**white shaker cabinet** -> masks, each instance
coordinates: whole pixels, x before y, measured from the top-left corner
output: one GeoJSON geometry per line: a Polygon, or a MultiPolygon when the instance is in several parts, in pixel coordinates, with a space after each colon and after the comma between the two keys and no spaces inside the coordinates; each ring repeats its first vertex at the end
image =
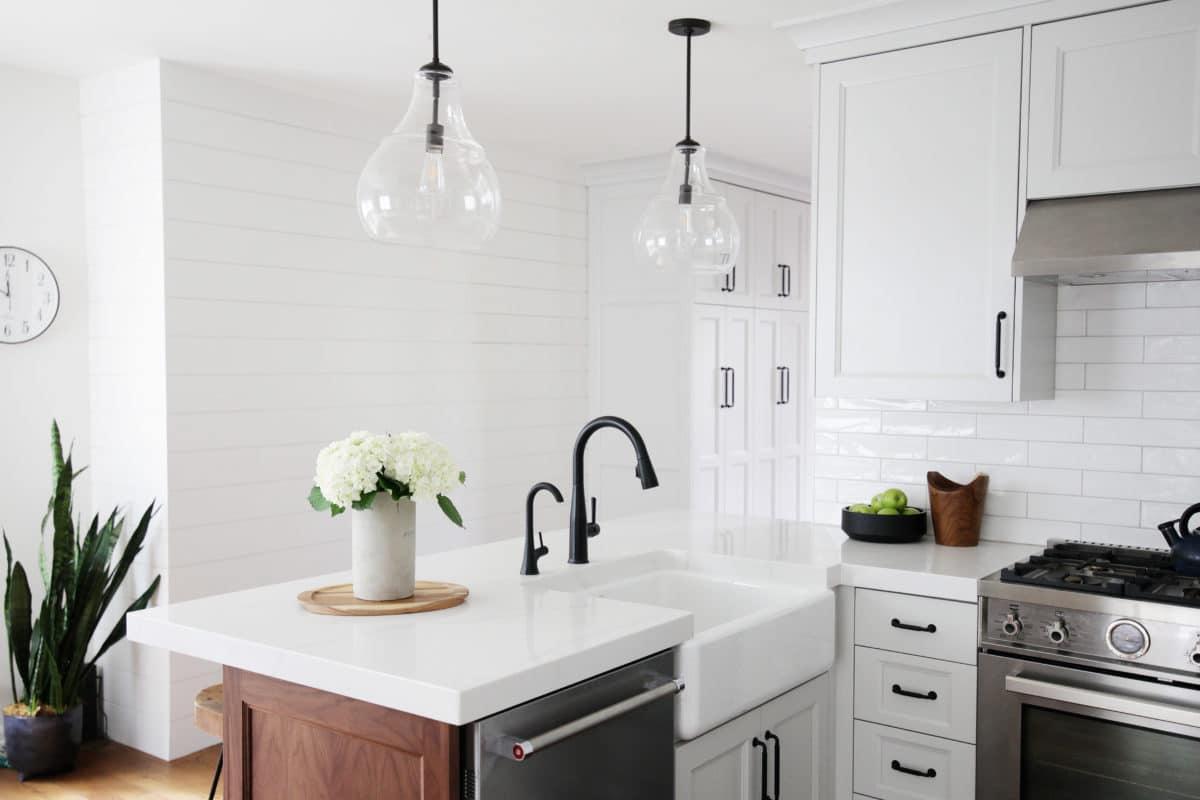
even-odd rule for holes
{"type": "Polygon", "coordinates": [[[752,498],[750,512],[752,516],[794,520],[801,518],[802,500],[799,488],[806,464],[807,364],[808,317],[806,313],[758,309],[754,315],[754,345],[750,376],[752,387],[755,423],[752,429],[752,498]]]}
{"type": "Polygon", "coordinates": [[[750,265],[753,271],[752,289],[755,307],[762,309],[803,310],[808,308],[809,273],[807,269],[809,241],[809,219],[808,204],[785,198],[760,193],[755,196],[750,215],[750,238],[753,243],[750,265]]]}
{"type": "Polygon", "coordinates": [[[1017,282],[1011,276],[1011,260],[1017,232],[1021,99],[1022,31],[1010,30],[821,65],[816,196],[816,394],[822,396],[921,398],[945,400],[1012,401],[1014,397],[1014,329],[1017,282]]]}
{"type": "Polygon", "coordinates": [[[733,266],[727,275],[716,277],[702,276],[696,278],[695,300],[699,302],[747,306],[753,305],[754,258],[763,247],[750,233],[754,211],[755,192],[739,186],[718,182],[715,187],[723,194],[738,224],[741,234],[740,251],[733,266]]]}
{"type": "Polygon", "coordinates": [[[832,741],[831,737],[830,678],[826,673],[694,739],[676,744],[676,800],[758,800],[765,797],[793,800],[825,800],[832,791],[832,741]]]}
{"type": "Polygon", "coordinates": [[[1029,121],[1029,161],[1028,194],[1030,198],[1108,193],[1200,184],[1200,4],[1194,0],[1171,0],[1033,26],[1029,121]]]}

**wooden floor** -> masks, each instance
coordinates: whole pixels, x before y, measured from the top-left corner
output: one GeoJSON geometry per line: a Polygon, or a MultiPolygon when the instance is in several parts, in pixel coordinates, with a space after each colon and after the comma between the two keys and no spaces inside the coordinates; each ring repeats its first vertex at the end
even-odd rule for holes
{"type": "Polygon", "coordinates": [[[211,748],[168,763],[113,742],[95,742],[84,745],[76,771],[66,775],[30,780],[22,784],[13,770],[0,769],[0,797],[4,800],[18,800],[22,798],[64,800],[113,800],[129,798],[154,798],[158,800],[203,800],[207,798],[217,758],[217,747],[211,748]]]}

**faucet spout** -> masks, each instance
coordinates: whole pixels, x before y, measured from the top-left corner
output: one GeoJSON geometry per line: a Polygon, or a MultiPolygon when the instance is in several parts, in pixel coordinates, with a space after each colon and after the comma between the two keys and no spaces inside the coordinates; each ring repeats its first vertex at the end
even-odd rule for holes
{"type": "Polygon", "coordinates": [[[584,484],[584,456],[587,444],[593,434],[603,428],[614,428],[625,434],[634,448],[636,461],[635,476],[639,478],[643,490],[654,488],[659,485],[655,469],[642,437],[635,427],[625,419],[614,416],[600,416],[586,423],[580,431],[575,442],[572,461],[572,491],[569,528],[570,534],[570,544],[569,563],[578,564],[588,563],[588,539],[599,534],[600,528],[596,521],[596,500],[592,498],[592,520],[587,519],[587,494],[584,484]]]}

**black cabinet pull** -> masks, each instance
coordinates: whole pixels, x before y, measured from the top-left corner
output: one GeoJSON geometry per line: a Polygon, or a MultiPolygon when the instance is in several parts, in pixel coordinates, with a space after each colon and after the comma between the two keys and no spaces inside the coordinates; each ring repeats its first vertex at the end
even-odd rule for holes
{"type": "Polygon", "coordinates": [[[1005,311],[999,311],[996,317],[995,336],[995,352],[994,361],[996,377],[1002,379],[1006,376],[1006,372],[1001,368],[1001,359],[1002,321],[1008,317],[1005,311]]]}
{"type": "Polygon", "coordinates": [[[768,755],[766,743],[761,740],[757,737],[752,738],[752,746],[755,748],[761,748],[760,792],[760,800],[772,800],[767,790],[768,755]]]}
{"type": "Polygon", "coordinates": [[[892,770],[919,777],[928,778],[935,778],[937,774],[933,768],[922,770],[912,768],[904,766],[897,760],[892,760],[891,765],[892,770]]]}
{"type": "Polygon", "coordinates": [[[894,617],[891,621],[891,627],[905,630],[931,633],[935,633],[937,629],[934,624],[929,624],[924,626],[905,623],[894,617]]]}
{"type": "Polygon", "coordinates": [[[727,367],[730,380],[729,403],[727,407],[732,408],[736,406],[736,370],[732,367],[727,367]]]}
{"type": "Polygon", "coordinates": [[[723,366],[719,368],[721,374],[722,386],[722,399],[719,408],[724,409],[732,407],[730,400],[730,383],[729,379],[731,368],[723,366]]]}
{"type": "Polygon", "coordinates": [[[773,743],[774,751],[774,768],[773,772],[774,800],[781,800],[781,743],[779,737],[769,730],[766,730],[764,736],[766,740],[773,743]]]}
{"type": "Polygon", "coordinates": [[[892,684],[892,692],[895,694],[917,699],[936,700],[938,696],[935,691],[921,692],[912,691],[903,689],[899,684],[892,684]]]}
{"type": "Polygon", "coordinates": [[[790,281],[788,276],[789,268],[787,264],[777,264],[777,268],[780,272],[780,288],[777,293],[777,297],[782,298],[788,297],[790,293],[789,286],[790,281]]]}
{"type": "Polygon", "coordinates": [[[720,291],[730,293],[734,292],[736,289],[736,265],[734,265],[726,275],[725,273],[723,286],[721,287],[720,291]]]}
{"type": "Polygon", "coordinates": [[[779,377],[779,394],[775,405],[787,405],[790,401],[790,368],[785,366],[777,366],[777,373],[779,377]]]}

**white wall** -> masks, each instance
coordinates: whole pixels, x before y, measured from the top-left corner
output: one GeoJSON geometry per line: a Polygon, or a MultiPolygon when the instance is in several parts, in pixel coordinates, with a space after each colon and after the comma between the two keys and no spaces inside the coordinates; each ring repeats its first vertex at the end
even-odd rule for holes
{"type": "MultiPolygon", "coordinates": [[[[0,244],[24,247],[40,255],[56,274],[62,297],[59,314],[53,325],[39,338],[21,345],[0,345],[0,525],[7,533],[17,558],[24,563],[36,593],[41,595],[37,569],[38,527],[50,493],[49,421],[56,416],[65,436],[74,440],[77,463],[87,462],[90,441],[87,383],[87,278],[84,254],[82,179],[77,84],[73,80],[0,66],[0,94],[5,110],[0,128],[0,244]]],[[[0,635],[0,663],[4,672],[0,685],[0,707],[11,702],[6,639],[0,635]]],[[[90,508],[88,475],[77,480],[76,509],[86,513],[90,508]]]]}
{"type": "MultiPolygon", "coordinates": [[[[140,211],[146,227],[161,234],[159,252],[134,230],[100,244],[105,253],[146,252],[150,274],[117,284],[120,291],[104,297],[108,318],[161,313],[161,329],[139,318],[147,342],[120,345],[141,362],[127,371],[118,351],[106,355],[106,371],[131,372],[157,398],[158,377],[141,371],[161,355],[166,437],[161,447],[168,527],[167,594],[171,602],[349,568],[349,519],[319,515],[306,504],[318,448],[355,430],[425,430],[448,444],[469,476],[456,498],[468,530],[453,528],[435,508],[419,508],[419,549],[426,552],[521,534],[525,491],[540,479],[567,485],[571,442],[586,414],[586,193],[569,172],[543,159],[490,146],[505,195],[503,230],[481,254],[374,244],[362,232],[353,203],[358,172],[382,134],[395,125],[397,109],[367,112],[179,65],[155,62],[98,81],[118,84],[91,93],[101,99],[142,92],[148,71],[159,84],[144,111],[118,114],[99,128],[111,131],[134,119],[154,123],[160,144],[113,149],[94,166],[109,175],[133,152],[159,169],[160,208],[140,211]]],[[[174,758],[208,743],[192,724],[192,699],[197,690],[221,679],[214,664],[173,656],[149,668],[167,687],[126,686],[155,718],[131,730],[135,745],[174,758]],[[144,742],[144,731],[163,732],[161,747],[144,742]]],[[[546,527],[565,526],[566,505],[556,521],[545,511],[546,527]]],[[[517,551],[496,570],[518,569],[517,551]]],[[[126,477],[137,478],[137,464],[125,464],[126,477]]],[[[122,677],[145,667],[123,665],[122,677]]]]}
{"type": "Polygon", "coordinates": [[[955,480],[966,481],[978,470],[991,476],[982,536],[991,539],[1036,543],[1062,538],[1154,547],[1164,546],[1155,526],[1200,500],[1200,282],[1059,288],[1057,393],[1054,400],[1009,404],[977,404],[925,401],[826,400],[817,402],[814,464],[816,521],[839,523],[841,505],[867,500],[883,487],[897,486],[908,492],[912,503],[926,505],[925,472],[935,468],[955,480]]]}

